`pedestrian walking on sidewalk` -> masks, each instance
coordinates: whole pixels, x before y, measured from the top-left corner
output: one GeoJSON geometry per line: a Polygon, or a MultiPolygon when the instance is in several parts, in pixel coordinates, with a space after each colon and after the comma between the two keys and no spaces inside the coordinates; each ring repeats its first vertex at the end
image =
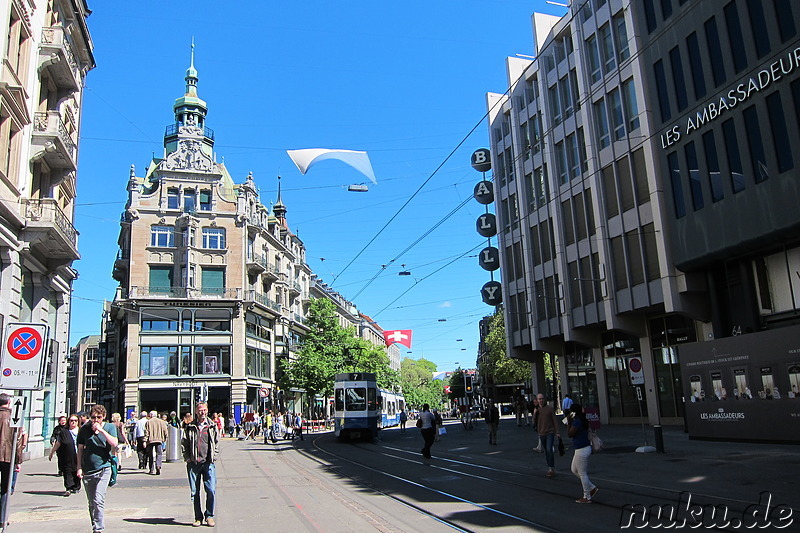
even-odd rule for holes
{"type": "Polygon", "coordinates": [[[200,527],[204,519],[207,526],[214,527],[216,481],[215,464],[218,458],[219,450],[219,434],[216,424],[208,418],[208,405],[204,402],[199,402],[196,406],[196,415],[195,420],[184,428],[181,443],[183,457],[186,462],[191,495],[194,511],[193,527],[200,527]],[[206,493],[204,512],[201,503],[201,483],[206,493]]]}
{"type": "Polygon", "coordinates": [[[424,442],[424,446],[421,452],[424,458],[431,458],[431,448],[434,442],[436,429],[435,418],[434,414],[430,410],[429,404],[423,404],[423,409],[417,421],[417,427],[420,428],[424,442]]]}
{"type": "MultiPolygon", "coordinates": [[[[8,496],[7,492],[9,479],[13,475],[12,460],[11,456],[15,447],[14,438],[14,428],[10,427],[11,412],[10,405],[12,396],[5,394],[0,394],[0,484],[0,518],[2,518],[2,524],[7,523],[7,514],[8,496]]],[[[17,464],[21,463],[21,453],[23,449],[22,432],[18,432],[16,444],[17,448],[14,462],[17,464]]]]}
{"type": "Polygon", "coordinates": [[[89,512],[92,523],[93,533],[104,532],[104,507],[105,497],[111,476],[111,452],[118,446],[117,430],[113,424],[105,422],[106,410],[103,405],[94,405],[90,412],[90,420],[79,429],[77,440],[77,476],[83,480],[89,506],[89,512]]]}
{"type": "Polygon", "coordinates": [[[488,426],[489,438],[489,445],[497,445],[496,440],[500,417],[499,411],[492,400],[489,400],[487,406],[485,413],[485,420],[488,426]]]}
{"type": "Polygon", "coordinates": [[[575,501],[577,503],[591,503],[593,495],[599,490],[590,480],[588,476],[588,466],[589,458],[592,452],[589,436],[589,424],[581,405],[573,402],[570,406],[568,435],[572,440],[574,450],[574,454],[571,467],[572,472],[581,480],[583,492],[583,496],[575,501]]]}
{"type": "Polygon", "coordinates": [[[160,475],[163,458],[163,444],[168,440],[168,426],[166,421],[158,417],[158,413],[155,410],[150,412],[150,416],[145,426],[145,438],[147,445],[146,451],[147,455],[147,465],[149,468],[149,474],[154,475],[160,475]]]}
{"type": "Polygon", "coordinates": [[[147,466],[147,454],[146,445],[145,428],[148,418],[148,414],[146,411],[142,411],[138,420],[135,422],[134,435],[136,442],[136,447],[138,459],[138,468],[143,469],[147,466]]]}
{"type": "Polygon", "coordinates": [[[57,455],[58,465],[64,479],[65,497],[80,491],[81,482],[77,475],[77,451],[78,419],[77,415],[71,415],[68,419],[66,428],[58,425],[59,429],[55,436],[55,440],[48,459],[52,460],[54,454],[57,455]]]}
{"type": "Polygon", "coordinates": [[[548,469],[545,477],[551,478],[555,476],[554,463],[554,450],[555,440],[558,436],[558,423],[556,417],[554,408],[547,404],[547,400],[542,393],[537,394],[538,412],[538,422],[537,431],[541,445],[544,449],[548,469]]]}

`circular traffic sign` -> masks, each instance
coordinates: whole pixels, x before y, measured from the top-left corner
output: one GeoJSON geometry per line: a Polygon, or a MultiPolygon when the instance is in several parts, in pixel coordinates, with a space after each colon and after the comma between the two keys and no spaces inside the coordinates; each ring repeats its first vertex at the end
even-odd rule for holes
{"type": "Polygon", "coordinates": [[[642,360],[636,357],[633,357],[629,359],[629,366],[631,371],[635,373],[641,372],[642,368],[642,360]]]}
{"type": "Polygon", "coordinates": [[[2,376],[8,377],[12,375],[12,370],[9,368],[5,368],[2,373],[4,375],[2,376]]]}
{"type": "Polygon", "coordinates": [[[269,396],[269,389],[265,387],[263,387],[259,389],[259,393],[260,397],[265,398],[269,396]]]}
{"type": "Polygon", "coordinates": [[[12,332],[9,336],[6,347],[9,354],[15,359],[25,361],[33,358],[37,356],[41,350],[42,346],[42,339],[40,334],[36,329],[28,327],[22,327],[12,332]]]}

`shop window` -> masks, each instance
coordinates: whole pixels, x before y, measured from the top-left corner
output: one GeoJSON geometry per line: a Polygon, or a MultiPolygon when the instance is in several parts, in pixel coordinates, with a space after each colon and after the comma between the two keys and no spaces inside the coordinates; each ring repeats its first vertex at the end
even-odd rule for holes
{"type": "Polygon", "coordinates": [[[641,402],[637,399],[636,389],[630,382],[628,364],[630,357],[641,356],[639,339],[619,332],[611,331],[603,334],[603,346],[604,368],[606,377],[609,413],[610,417],[639,417],[641,408],[641,414],[646,417],[648,410],[646,394],[642,394],[641,402]]]}
{"type": "Polygon", "coordinates": [[[195,362],[195,374],[231,374],[230,346],[194,346],[195,362]]]}
{"type": "Polygon", "coordinates": [[[599,407],[596,369],[592,349],[588,347],[580,347],[574,343],[568,343],[565,355],[565,369],[567,380],[566,387],[572,400],[586,408],[595,409],[599,407]]]}
{"type": "Polygon", "coordinates": [[[178,346],[142,346],[140,353],[140,376],[154,376],[177,375],[178,363],[178,346]]]}

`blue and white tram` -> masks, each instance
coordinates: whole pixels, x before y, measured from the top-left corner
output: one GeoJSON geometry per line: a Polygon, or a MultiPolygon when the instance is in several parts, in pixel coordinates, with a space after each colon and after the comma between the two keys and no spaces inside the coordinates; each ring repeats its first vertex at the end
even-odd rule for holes
{"type": "Polygon", "coordinates": [[[395,393],[381,389],[379,392],[381,399],[381,428],[397,426],[400,422],[400,412],[405,409],[405,403],[404,396],[399,393],[395,393]]]}
{"type": "Polygon", "coordinates": [[[334,388],[334,408],[335,436],[342,439],[376,438],[378,433],[382,417],[379,392],[374,373],[346,373],[344,374],[336,374],[334,388]]]}

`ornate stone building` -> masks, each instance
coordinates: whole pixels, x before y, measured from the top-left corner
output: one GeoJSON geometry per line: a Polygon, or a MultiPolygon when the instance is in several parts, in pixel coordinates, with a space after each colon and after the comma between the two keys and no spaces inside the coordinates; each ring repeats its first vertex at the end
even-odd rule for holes
{"type": "Polygon", "coordinates": [[[78,160],[78,143],[85,76],[95,65],[86,18],[90,12],[84,0],[68,1],[55,0],[39,1],[12,0],[0,3],[0,40],[3,44],[0,72],[0,331],[13,321],[48,325],[50,337],[44,346],[49,360],[44,391],[21,393],[30,400],[26,427],[31,439],[28,449],[31,456],[42,456],[54,422],[66,409],[66,383],[72,284],[77,275],[71,264],[79,258],[78,233],[73,224],[78,160]]]}
{"type": "Polygon", "coordinates": [[[163,157],[153,159],[142,177],[132,167],[127,185],[128,199],[121,221],[118,258],[114,266],[114,277],[120,284],[116,298],[106,313],[107,379],[102,389],[114,391],[112,409],[190,412],[194,401],[207,398],[212,412],[240,413],[255,409],[265,402],[259,393],[261,388],[270,390],[269,402],[274,398],[276,361],[290,355],[306,328],[303,324],[309,296],[310,270],[305,261],[305,244],[289,229],[280,191],[271,212],[262,202],[252,175],[237,185],[223,163],[215,161],[213,131],[206,126],[207,106],[197,93],[198,76],[193,61],[186,74],[186,92],[174,103],[175,123],[166,127],[163,157]]]}

